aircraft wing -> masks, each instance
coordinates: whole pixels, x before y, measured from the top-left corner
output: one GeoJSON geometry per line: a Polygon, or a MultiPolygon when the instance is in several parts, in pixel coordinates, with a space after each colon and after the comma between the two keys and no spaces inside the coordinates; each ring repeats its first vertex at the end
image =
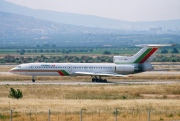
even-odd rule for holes
{"type": "Polygon", "coordinates": [[[110,76],[123,77],[128,77],[128,76],[115,73],[102,73],[88,72],[76,72],[74,73],[78,75],[82,75],[95,76],[110,76]]]}

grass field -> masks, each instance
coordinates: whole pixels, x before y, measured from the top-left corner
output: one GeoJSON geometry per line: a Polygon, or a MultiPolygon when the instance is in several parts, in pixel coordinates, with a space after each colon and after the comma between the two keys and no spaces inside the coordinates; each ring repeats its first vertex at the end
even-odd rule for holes
{"type": "MultiPolygon", "coordinates": [[[[149,84],[145,85],[135,84],[127,85],[123,84],[101,85],[0,85],[0,121],[9,121],[10,111],[11,109],[13,112],[13,121],[48,121],[48,110],[51,109],[51,121],[76,121],[80,120],[80,110],[83,109],[83,121],[115,121],[115,109],[118,108],[118,121],[145,121],[149,118],[147,114],[148,109],[151,109],[151,120],[156,121],[171,121],[180,120],[180,83],[174,84],[149,84]],[[14,99],[8,98],[9,91],[11,87],[22,90],[23,94],[23,98],[18,100],[14,99]]],[[[143,73],[141,74],[137,74],[130,78],[126,78],[108,77],[107,79],[114,82],[123,81],[140,81],[144,80],[155,81],[168,81],[170,80],[179,82],[180,78],[180,74],[157,74],[155,73],[151,74],[143,73]]],[[[68,77],[40,77],[42,76],[36,78],[36,81],[76,81],[89,82],[91,79],[91,77],[74,77],[76,78],[68,77]]],[[[31,77],[27,76],[11,75],[0,74],[0,81],[31,81],[31,77]]],[[[1,72],[6,72],[16,65],[2,65],[1,68],[1,72]]],[[[165,66],[165,68],[177,68],[174,66],[165,66]]],[[[161,65],[157,67],[162,68],[161,65]]]]}
{"type": "Polygon", "coordinates": [[[111,121],[115,119],[115,109],[118,108],[118,119],[121,121],[121,120],[126,121],[144,121],[148,119],[147,112],[148,108],[151,108],[151,120],[156,121],[162,120],[162,119],[167,121],[178,120],[180,119],[180,113],[178,108],[176,107],[180,107],[179,100],[159,100],[155,99],[147,100],[95,100],[70,100],[48,99],[44,100],[40,99],[24,99],[18,100],[6,99],[1,100],[4,102],[7,101],[6,105],[3,103],[3,108],[1,108],[1,115],[5,116],[7,118],[2,119],[2,121],[9,120],[9,117],[10,109],[13,110],[13,121],[17,121],[30,120],[30,112],[31,114],[31,120],[36,121],[46,121],[48,118],[48,111],[50,108],[51,112],[51,121],[78,121],[80,116],[80,111],[83,107],[83,120],[88,121],[111,121]]]}
{"type": "Polygon", "coordinates": [[[132,99],[143,99],[144,97],[143,93],[144,94],[159,95],[163,95],[163,97],[154,97],[156,100],[156,98],[165,99],[167,98],[167,95],[176,95],[178,96],[173,98],[179,99],[178,95],[180,95],[180,84],[172,84],[166,85],[168,84],[150,85],[118,85],[114,84],[116,85],[48,85],[48,89],[46,85],[10,85],[0,86],[1,97],[7,97],[10,87],[17,88],[21,89],[22,90],[24,94],[24,98],[22,99],[32,99],[30,98],[38,99],[77,99],[77,100],[81,99],[85,100],[94,99],[101,100],[101,99],[105,100],[132,99]]]}
{"type": "Polygon", "coordinates": [[[137,121],[142,120],[142,121],[147,119],[147,110],[149,107],[152,111],[151,118],[158,120],[162,119],[165,120],[176,119],[180,119],[180,84],[168,84],[170,85],[163,84],[160,85],[6,85],[0,86],[0,115],[6,117],[2,121],[9,119],[9,111],[13,109],[13,121],[26,120],[30,119],[29,113],[32,113],[31,119],[41,121],[47,120],[48,116],[48,110],[51,109],[51,120],[55,121],[59,120],[68,121],[75,121],[79,120],[79,113],[81,109],[84,109],[83,114],[84,112],[83,119],[87,121],[109,121],[114,120],[114,112],[117,107],[119,112],[118,116],[120,120],[130,121],[132,120],[137,121]],[[18,100],[8,98],[9,88],[11,87],[22,90],[23,94],[23,98],[18,100]]]}

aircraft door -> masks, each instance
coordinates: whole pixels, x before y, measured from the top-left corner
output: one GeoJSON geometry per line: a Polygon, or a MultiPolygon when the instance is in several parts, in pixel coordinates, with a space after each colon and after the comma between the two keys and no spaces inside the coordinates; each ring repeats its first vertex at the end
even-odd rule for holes
{"type": "Polygon", "coordinates": [[[29,64],[29,69],[33,69],[34,68],[32,64],[30,66],[29,64]]]}
{"type": "Polygon", "coordinates": [[[90,71],[93,71],[93,67],[91,66],[89,67],[90,71]]]}
{"type": "Polygon", "coordinates": [[[69,63],[69,65],[67,65],[67,69],[69,73],[70,72],[72,71],[72,67],[69,63]]]}
{"type": "Polygon", "coordinates": [[[31,64],[29,65],[29,69],[30,71],[26,73],[29,75],[32,75],[33,71],[32,73],[31,70],[35,69],[34,68],[33,64],[31,64]]]}

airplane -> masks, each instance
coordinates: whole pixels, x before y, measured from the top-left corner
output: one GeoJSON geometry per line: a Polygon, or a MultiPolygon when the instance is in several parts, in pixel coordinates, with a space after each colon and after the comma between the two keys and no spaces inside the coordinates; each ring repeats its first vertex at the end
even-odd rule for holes
{"type": "Polygon", "coordinates": [[[151,71],[155,68],[151,65],[152,58],[153,59],[155,54],[159,48],[167,46],[174,46],[176,45],[168,44],[140,44],[142,45],[135,45],[143,48],[133,56],[114,56],[113,59],[113,63],[33,63],[21,64],[11,69],[10,72],[11,73],[15,74],[32,76],[32,82],[35,82],[35,77],[38,76],[91,76],[92,78],[92,82],[107,82],[106,78],[105,80],[100,77],[106,77],[110,76],[115,77],[128,77],[129,74],[134,74],[143,72],[147,71],[151,71]]]}

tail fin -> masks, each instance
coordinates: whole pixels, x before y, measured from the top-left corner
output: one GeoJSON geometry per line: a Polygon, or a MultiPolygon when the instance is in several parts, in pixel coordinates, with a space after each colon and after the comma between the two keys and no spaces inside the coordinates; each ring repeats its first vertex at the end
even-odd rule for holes
{"type": "Polygon", "coordinates": [[[133,56],[129,57],[125,56],[114,56],[114,62],[115,64],[126,63],[136,63],[143,64],[145,62],[151,62],[155,54],[160,47],[169,46],[176,46],[174,45],[167,44],[167,45],[156,44],[144,44],[140,45],[136,45],[136,46],[141,47],[143,47],[140,51],[133,56]]]}

